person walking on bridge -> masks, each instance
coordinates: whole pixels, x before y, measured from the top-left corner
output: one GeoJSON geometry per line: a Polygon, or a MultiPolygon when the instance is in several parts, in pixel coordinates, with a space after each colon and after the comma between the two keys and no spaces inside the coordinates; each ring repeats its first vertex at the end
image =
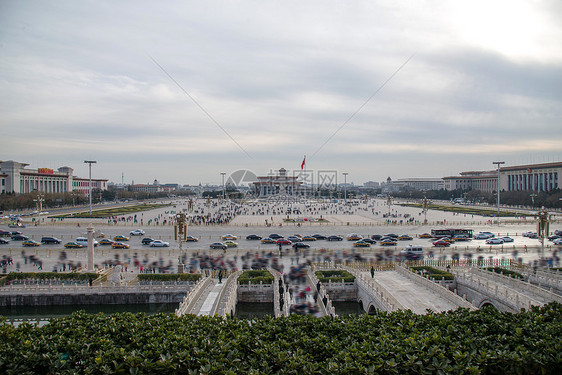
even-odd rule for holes
{"type": "Polygon", "coordinates": [[[370,271],[372,278],[374,278],[374,275],[375,271],[374,266],[371,266],[370,271]]]}

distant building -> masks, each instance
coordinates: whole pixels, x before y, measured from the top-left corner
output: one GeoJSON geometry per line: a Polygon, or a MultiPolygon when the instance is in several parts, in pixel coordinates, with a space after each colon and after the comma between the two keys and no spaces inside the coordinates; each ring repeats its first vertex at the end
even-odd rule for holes
{"type": "Polygon", "coordinates": [[[286,169],[282,168],[278,171],[278,174],[273,176],[267,176],[257,177],[258,181],[252,182],[254,192],[259,197],[265,197],[275,195],[286,195],[293,196],[305,194],[302,181],[297,181],[297,177],[293,176],[287,176],[286,169]]]}
{"type": "MultiPolygon", "coordinates": [[[[560,177],[562,174],[562,162],[500,167],[500,191],[528,191],[545,192],[560,188],[560,177]]],[[[462,189],[467,190],[473,189],[491,193],[497,190],[497,181],[498,175],[497,170],[491,170],[487,171],[479,171],[461,172],[459,176],[454,176],[444,177],[445,185],[446,190],[462,189]]]]}
{"type": "Polygon", "coordinates": [[[366,188],[378,189],[380,186],[381,185],[377,182],[371,181],[367,181],[369,182],[365,182],[363,186],[366,188]]]}
{"type": "Polygon", "coordinates": [[[399,179],[391,183],[400,191],[409,190],[423,191],[434,190],[439,190],[444,189],[445,185],[443,178],[408,178],[404,179],[399,179]]]}
{"type": "MultiPolygon", "coordinates": [[[[48,168],[26,169],[29,164],[11,160],[0,162],[0,176],[2,179],[2,191],[9,193],[29,193],[34,191],[46,193],[61,193],[73,191],[85,192],[89,190],[89,179],[80,178],[73,175],[73,169],[69,167],[60,167],[56,171],[48,168]]],[[[92,189],[107,190],[107,179],[96,179],[92,178],[92,189]]]]}

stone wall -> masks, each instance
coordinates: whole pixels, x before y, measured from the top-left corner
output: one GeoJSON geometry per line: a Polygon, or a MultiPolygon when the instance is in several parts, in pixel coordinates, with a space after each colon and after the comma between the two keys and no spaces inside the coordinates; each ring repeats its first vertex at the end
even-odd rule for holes
{"type": "Polygon", "coordinates": [[[268,303],[273,303],[274,294],[272,284],[246,284],[242,285],[238,284],[237,293],[238,302],[245,302],[268,303]]]}
{"type": "Polygon", "coordinates": [[[355,281],[351,283],[322,283],[326,290],[329,296],[331,301],[344,302],[354,301],[354,302],[358,300],[358,288],[355,281]]]}
{"type": "Polygon", "coordinates": [[[93,305],[97,304],[101,305],[108,304],[136,304],[159,303],[180,303],[185,295],[185,292],[179,292],[157,293],[135,293],[87,294],[32,294],[4,295],[0,296],[0,306],[4,307],[11,306],[33,306],[64,305],[93,305]]]}

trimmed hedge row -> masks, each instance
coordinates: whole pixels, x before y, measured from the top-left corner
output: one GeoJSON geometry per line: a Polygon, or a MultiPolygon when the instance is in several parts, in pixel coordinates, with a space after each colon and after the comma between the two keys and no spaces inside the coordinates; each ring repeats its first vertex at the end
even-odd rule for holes
{"type": "Polygon", "coordinates": [[[517,272],[507,269],[499,267],[489,267],[483,269],[497,273],[503,274],[503,275],[518,279],[523,279],[523,275],[517,272]]]}
{"type": "Polygon", "coordinates": [[[155,315],[123,313],[113,315],[77,313],[67,317],[54,319],[48,324],[39,327],[24,323],[15,328],[10,324],[0,322],[0,373],[8,375],[17,374],[217,374],[450,374],[562,374],[562,305],[552,303],[516,314],[501,312],[495,309],[484,309],[471,312],[466,309],[421,315],[406,311],[368,315],[349,315],[332,318],[293,315],[285,318],[226,319],[190,315],[160,314],[155,315]]]}
{"type": "Polygon", "coordinates": [[[434,267],[424,266],[414,266],[409,268],[416,273],[419,271],[425,271],[421,274],[425,277],[429,279],[440,280],[454,280],[454,275],[448,272],[433,268],[434,267]]]}
{"type": "Polygon", "coordinates": [[[343,282],[348,283],[354,282],[356,277],[347,271],[343,270],[324,270],[322,271],[316,271],[315,273],[319,281],[325,283],[333,282],[334,283],[341,283],[343,278],[343,282]]]}
{"type": "Polygon", "coordinates": [[[142,205],[137,205],[120,207],[104,209],[92,211],[92,214],[86,211],[81,212],[73,214],[66,214],[60,215],[50,216],[48,217],[58,218],[62,217],[67,218],[104,218],[112,216],[116,216],[130,214],[159,208],[163,207],[170,206],[170,204],[140,204],[142,205]]]}
{"type": "Polygon", "coordinates": [[[94,280],[98,278],[98,274],[94,273],[84,273],[72,272],[68,273],[46,272],[29,273],[11,272],[0,279],[0,286],[4,286],[9,282],[13,280],[23,280],[27,279],[46,280],[50,280],[54,279],[59,280],[71,280],[82,281],[92,279],[94,280]]]}
{"type": "Polygon", "coordinates": [[[272,284],[274,280],[273,275],[269,271],[265,270],[247,270],[241,274],[238,278],[238,283],[241,284],[272,284]]]}
{"type": "Polygon", "coordinates": [[[201,278],[201,274],[182,273],[180,274],[139,274],[137,277],[139,281],[197,281],[201,278]]]}

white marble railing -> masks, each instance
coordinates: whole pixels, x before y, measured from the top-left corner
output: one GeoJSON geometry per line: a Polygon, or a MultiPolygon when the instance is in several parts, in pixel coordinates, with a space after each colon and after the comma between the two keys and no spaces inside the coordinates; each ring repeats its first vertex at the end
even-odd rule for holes
{"type": "Polygon", "coordinates": [[[501,284],[507,285],[513,289],[523,291],[531,294],[546,300],[547,301],[553,301],[562,302],[562,297],[552,292],[539,287],[528,282],[523,281],[515,278],[491,271],[475,268],[471,268],[470,271],[473,274],[478,275],[484,278],[488,279],[493,280],[501,284]]]}
{"type": "Polygon", "coordinates": [[[237,271],[232,273],[225,282],[225,285],[218,297],[218,301],[216,305],[216,309],[213,314],[214,315],[215,313],[225,318],[231,311],[235,311],[235,308],[238,300],[237,297],[237,289],[238,285],[237,281],[242,271],[237,271]]]}
{"type": "Polygon", "coordinates": [[[281,279],[281,276],[279,272],[271,268],[266,269],[272,274],[274,278],[273,285],[273,295],[274,311],[274,315],[275,317],[279,317],[283,314],[282,313],[279,300],[280,293],[279,295],[279,283],[281,279]]]}
{"type": "Polygon", "coordinates": [[[487,295],[498,300],[511,307],[514,312],[517,312],[521,309],[528,309],[533,305],[543,305],[539,300],[532,299],[525,295],[503,285],[474,275],[467,270],[455,270],[451,272],[454,272],[457,283],[462,284],[484,295],[487,295]]]}
{"type": "Polygon", "coordinates": [[[476,307],[458,295],[452,292],[447,288],[441,285],[418,274],[417,274],[402,266],[398,266],[400,267],[396,267],[396,271],[402,275],[408,278],[418,284],[422,285],[427,288],[433,291],[448,301],[460,307],[467,308],[472,310],[476,310],[476,307]]]}
{"type": "Polygon", "coordinates": [[[201,277],[198,282],[194,287],[190,289],[188,293],[184,298],[178,309],[177,308],[175,312],[177,316],[181,316],[185,314],[189,313],[200,297],[202,292],[206,289],[211,282],[211,277],[201,277]]]}
{"type": "Polygon", "coordinates": [[[81,284],[62,284],[58,285],[42,284],[29,285],[27,284],[20,284],[7,286],[0,288],[0,295],[33,294],[96,294],[131,293],[172,292],[185,292],[190,287],[186,284],[164,285],[155,284],[151,285],[104,285],[92,286],[81,284]]]}
{"type": "Polygon", "coordinates": [[[317,292],[317,304],[319,307],[323,316],[330,316],[334,317],[337,316],[335,309],[332,304],[331,300],[324,286],[319,281],[313,269],[309,268],[307,275],[310,282],[311,288],[317,292]],[[326,301],[326,307],[323,301],[325,297],[326,301]],[[320,285],[319,291],[315,286],[320,285]]]}

